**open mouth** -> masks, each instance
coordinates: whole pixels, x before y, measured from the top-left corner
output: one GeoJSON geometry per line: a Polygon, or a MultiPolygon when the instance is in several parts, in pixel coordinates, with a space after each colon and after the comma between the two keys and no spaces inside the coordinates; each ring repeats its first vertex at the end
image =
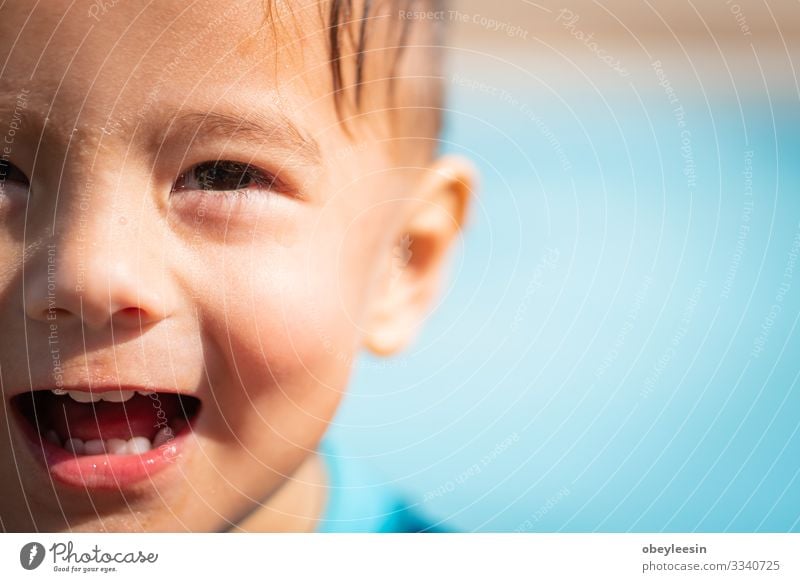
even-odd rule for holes
{"type": "Polygon", "coordinates": [[[123,390],[66,390],[54,389],[28,392],[13,397],[10,402],[23,426],[23,430],[39,453],[43,453],[45,464],[53,476],[74,485],[91,486],[117,486],[139,481],[177,456],[181,438],[187,434],[201,407],[200,400],[192,396],[166,392],[123,390]]]}

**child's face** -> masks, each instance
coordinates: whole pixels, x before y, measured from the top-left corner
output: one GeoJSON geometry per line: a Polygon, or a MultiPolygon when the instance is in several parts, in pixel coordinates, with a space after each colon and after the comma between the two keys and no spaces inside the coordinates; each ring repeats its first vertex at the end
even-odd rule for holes
{"type": "Polygon", "coordinates": [[[0,513],[5,529],[160,530],[166,529],[217,530],[237,521],[288,481],[315,448],[342,397],[355,353],[364,346],[385,354],[404,346],[421,321],[432,298],[445,251],[458,232],[469,188],[466,171],[453,159],[422,165],[411,150],[404,160],[375,120],[351,120],[354,137],[347,137],[334,106],[324,28],[319,7],[296,8],[279,23],[267,22],[263,2],[48,2],[46,6],[16,0],[0,7],[0,151],[7,162],[0,198],[0,367],[4,413],[0,418],[0,513]],[[118,388],[156,391],[121,403],[86,404],[48,390],[62,386],[86,397],[118,388]],[[67,437],[82,438],[83,456],[65,450],[67,437]],[[154,449],[137,455],[143,436],[154,449]],[[118,452],[92,454],[99,445],[118,452]]]}

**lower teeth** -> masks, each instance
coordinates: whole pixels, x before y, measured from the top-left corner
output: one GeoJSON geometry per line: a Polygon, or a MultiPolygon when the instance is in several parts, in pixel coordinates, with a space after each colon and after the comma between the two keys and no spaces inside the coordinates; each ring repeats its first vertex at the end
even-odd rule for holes
{"type": "Polygon", "coordinates": [[[85,441],[75,438],[68,438],[62,443],[57,433],[49,429],[44,436],[48,442],[60,446],[67,451],[79,456],[108,454],[121,455],[135,455],[142,454],[167,443],[174,438],[174,430],[168,426],[159,430],[152,441],[146,437],[133,437],[129,440],[117,439],[94,439],[85,441]]]}

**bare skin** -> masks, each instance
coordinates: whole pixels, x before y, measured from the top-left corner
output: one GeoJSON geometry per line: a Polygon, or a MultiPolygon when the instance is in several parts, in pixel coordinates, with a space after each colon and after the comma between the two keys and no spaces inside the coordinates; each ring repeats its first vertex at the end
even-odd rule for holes
{"type": "Polygon", "coordinates": [[[325,474],[314,452],[346,389],[353,360],[361,348],[387,355],[406,347],[425,318],[436,293],[447,251],[459,235],[473,183],[469,166],[458,158],[398,160],[396,138],[379,129],[346,134],[333,104],[324,30],[316,4],[297,10],[278,27],[264,22],[263,3],[179,2],[122,2],[91,16],[91,2],[49,2],[45,8],[14,0],[0,7],[0,133],[17,124],[7,158],[14,170],[0,193],[0,367],[4,413],[0,417],[0,519],[8,531],[313,531],[325,504],[325,474]],[[8,401],[17,394],[55,385],[57,371],[64,386],[91,391],[102,385],[146,385],[199,398],[203,404],[180,456],[166,469],[139,483],[113,490],[68,486],[55,480],[29,450],[8,401]],[[229,160],[248,171],[247,187],[230,189],[223,179],[208,188],[203,164],[229,160]],[[57,312],[58,371],[54,369],[49,313],[57,312]],[[395,249],[411,240],[410,259],[398,267],[395,249]]]}

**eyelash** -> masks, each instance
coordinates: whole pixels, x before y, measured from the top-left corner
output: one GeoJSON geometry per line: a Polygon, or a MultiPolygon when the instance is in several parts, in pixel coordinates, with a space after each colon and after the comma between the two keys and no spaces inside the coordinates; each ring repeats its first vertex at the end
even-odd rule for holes
{"type": "Polygon", "coordinates": [[[18,167],[4,159],[0,159],[0,181],[5,187],[5,184],[10,182],[23,184],[27,187],[29,187],[29,181],[27,177],[18,167]]]}
{"type": "Polygon", "coordinates": [[[291,192],[290,188],[276,176],[247,163],[229,160],[220,160],[202,162],[191,167],[179,175],[172,188],[172,192],[216,193],[213,196],[237,199],[248,199],[253,190],[272,192],[291,192]],[[210,183],[221,178],[235,178],[235,187],[214,189],[210,183]],[[195,173],[199,171],[205,172],[206,176],[198,179],[195,173]]]}

